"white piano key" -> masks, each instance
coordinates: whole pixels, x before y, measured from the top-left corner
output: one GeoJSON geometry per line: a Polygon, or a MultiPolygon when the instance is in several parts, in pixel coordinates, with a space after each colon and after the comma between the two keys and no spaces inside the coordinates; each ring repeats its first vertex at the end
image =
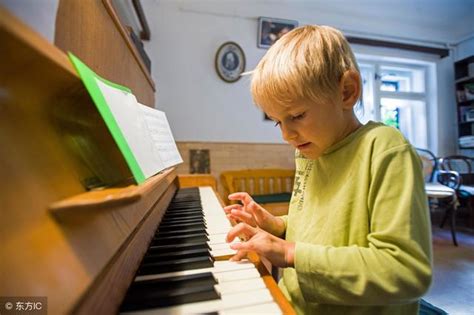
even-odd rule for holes
{"type": "Polygon", "coordinates": [[[250,269],[242,270],[231,271],[219,272],[213,273],[219,282],[220,283],[236,281],[240,280],[249,279],[260,278],[260,274],[256,268],[252,269],[250,269]]]}
{"type": "Polygon", "coordinates": [[[193,303],[185,304],[177,306],[162,308],[148,309],[129,313],[133,314],[155,314],[163,315],[194,314],[224,311],[234,309],[239,309],[246,307],[268,303],[273,301],[271,294],[265,289],[261,289],[259,290],[252,290],[245,292],[241,292],[233,294],[222,295],[220,300],[216,300],[193,303]]]}
{"type": "Polygon", "coordinates": [[[251,306],[238,308],[224,310],[218,312],[219,315],[236,314],[259,314],[278,315],[283,314],[279,306],[274,302],[268,302],[270,303],[265,303],[251,306]]]}
{"type": "MultiPolygon", "coordinates": [[[[238,251],[230,249],[230,245],[226,241],[227,234],[232,227],[232,226],[226,216],[224,211],[215,195],[214,191],[209,187],[200,187],[199,189],[203,211],[207,226],[206,230],[209,238],[208,244],[211,249],[211,256],[216,257],[235,255],[238,251]]],[[[233,242],[240,242],[237,239],[233,242]]]]}
{"type": "Polygon", "coordinates": [[[218,244],[227,243],[226,240],[227,232],[225,233],[215,234],[211,234],[207,237],[209,237],[209,244],[218,244]]]}
{"type": "Polygon", "coordinates": [[[218,271],[231,271],[235,270],[252,269],[256,269],[254,264],[248,260],[246,258],[245,260],[237,261],[218,261],[214,262],[214,268],[218,271]]]}
{"type": "Polygon", "coordinates": [[[212,235],[217,234],[227,234],[230,230],[233,227],[230,225],[226,225],[223,223],[215,223],[219,226],[217,227],[210,227],[209,224],[207,225],[206,229],[208,233],[208,234],[212,235]]]}
{"type": "Polygon", "coordinates": [[[241,241],[237,239],[235,239],[235,240],[229,243],[225,243],[213,244],[212,245],[211,249],[214,250],[228,249],[230,248],[230,244],[236,243],[240,243],[241,241]]]}
{"type": "MultiPolygon", "coordinates": [[[[227,261],[214,261],[214,267],[196,269],[181,271],[164,273],[160,274],[143,275],[135,277],[135,281],[141,281],[155,279],[160,279],[178,276],[197,274],[207,272],[211,272],[216,275],[220,273],[228,272],[233,272],[250,269],[254,270],[258,273],[257,269],[255,267],[249,260],[244,260],[239,262],[227,261]]],[[[227,275],[225,279],[229,278],[227,275]]]]}
{"type": "Polygon", "coordinates": [[[217,291],[222,294],[228,294],[257,289],[262,289],[267,288],[262,278],[258,277],[257,278],[245,279],[240,279],[235,281],[225,282],[220,282],[215,286],[217,291]]]}
{"type": "Polygon", "coordinates": [[[211,249],[211,253],[212,257],[216,257],[214,258],[225,256],[234,255],[238,252],[237,251],[230,248],[225,248],[223,249],[211,249]]]}

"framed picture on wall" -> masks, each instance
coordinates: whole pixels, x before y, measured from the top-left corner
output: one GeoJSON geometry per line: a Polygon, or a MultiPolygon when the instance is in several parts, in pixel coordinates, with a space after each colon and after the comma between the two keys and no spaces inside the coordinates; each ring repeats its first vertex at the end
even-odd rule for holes
{"type": "Polygon", "coordinates": [[[237,43],[233,42],[226,42],[219,47],[216,53],[215,60],[215,65],[216,71],[219,77],[226,82],[231,83],[239,80],[242,73],[245,69],[245,55],[241,47],[237,43]]]}
{"type": "Polygon", "coordinates": [[[258,28],[258,41],[257,46],[260,48],[268,48],[276,42],[280,38],[285,34],[298,26],[298,22],[294,20],[279,19],[275,18],[263,17],[259,17],[258,28]]]}
{"type": "Polygon", "coordinates": [[[210,157],[209,150],[207,149],[200,149],[198,150],[190,150],[190,173],[193,174],[209,174],[210,172],[210,157]]]}

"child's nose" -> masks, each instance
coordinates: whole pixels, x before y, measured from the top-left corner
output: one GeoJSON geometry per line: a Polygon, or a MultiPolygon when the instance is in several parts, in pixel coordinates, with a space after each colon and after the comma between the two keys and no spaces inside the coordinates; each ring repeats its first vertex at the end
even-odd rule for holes
{"type": "Polygon", "coordinates": [[[287,124],[285,124],[281,123],[281,130],[283,139],[287,142],[289,142],[297,138],[298,134],[295,129],[290,126],[287,124]]]}

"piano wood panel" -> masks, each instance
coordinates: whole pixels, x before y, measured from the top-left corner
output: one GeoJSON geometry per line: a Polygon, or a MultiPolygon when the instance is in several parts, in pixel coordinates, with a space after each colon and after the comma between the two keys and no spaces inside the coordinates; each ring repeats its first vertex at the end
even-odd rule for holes
{"type": "Polygon", "coordinates": [[[151,77],[140,58],[126,31],[122,25],[109,0],[60,0],[57,13],[55,35],[55,44],[65,52],[71,51],[101,76],[114,82],[128,87],[132,90],[138,101],[148,106],[154,107],[154,91],[155,87],[151,77]]]}
{"type": "Polygon", "coordinates": [[[101,280],[103,272],[143,219],[176,177],[175,171],[166,172],[161,179],[152,184],[138,201],[110,207],[100,205],[88,208],[79,213],[65,212],[54,216],[48,209],[49,205],[66,198],[86,193],[84,184],[92,175],[126,183],[126,176],[130,173],[81,81],[65,54],[0,7],[0,41],[2,45],[0,88],[0,158],[0,240],[2,247],[0,253],[1,275],[0,296],[48,296],[48,314],[63,314],[71,312],[82,297],[93,285],[101,280]],[[75,150],[79,140],[90,152],[75,150]],[[79,152],[95,159],[91,165],[79,152]]]}
{"type": "Polygon", "coordinates": [[[161,177],[154,181],[153,185],[149,185],[152,191],[145,193],[149,197],[158,194],[163,195],[147,214],[144,219],[129,236],[127,240],[119,250],[117,250],[117,254],[110,262],[105,270],[101,274],[100,281],[96,281],[76,306],[73,312],[76,314],[114,314],[118,312],[122,301],[129,286],[133,280],[137,269],[146,251],[158,225],[163,215],[177,188],[177,181],[174,176],[166,176],[164,179],[161,177]],[[161,194],[161,189],[167,189],[161,194]],[[157,186],[162,187],[156,191],[157,186]]]}

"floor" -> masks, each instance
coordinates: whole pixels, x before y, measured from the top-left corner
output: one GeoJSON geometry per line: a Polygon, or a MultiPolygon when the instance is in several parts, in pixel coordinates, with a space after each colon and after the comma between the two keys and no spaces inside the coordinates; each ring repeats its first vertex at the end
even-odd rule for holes
{"type": "Polygon", "coordinates": [[[444,310],[450,314],[468,315],[474,315],[474,233],[457,232],[458,247],[454,246],[451,239],[451,235],[448,228],[441,229],[437,227],[433,227],[433,244],[434,276],[432,285],[429,291],[423,298],[430,303],[444,310]]]}

